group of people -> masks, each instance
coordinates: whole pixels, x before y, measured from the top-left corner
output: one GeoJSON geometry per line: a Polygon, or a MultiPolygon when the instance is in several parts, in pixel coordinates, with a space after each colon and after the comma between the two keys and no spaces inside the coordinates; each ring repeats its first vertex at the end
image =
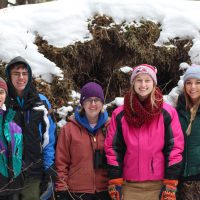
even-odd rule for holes
{"type": "Polygon", "coordinates": [[[147,64],[142,64],[133,68],[130,80],[130,88],[124,98],[124,105],[120,106],[113,111],[110,119],[104,107],[104,93],[100,84],[96,82],[88,82],[81,88],[80,104],[68,121],[61,129],[57,137],[55,124],[50,103],[44,95],[38,93],[32,83],[32,72],[28,63],[22,57],[15,57],[6,67],[6,73],[7,83],[0,78],[0,121],[1,125],[0,134],[0,200],[46,200],[50,198],[48,188],[54,191],[52,199],[61,200],[174,200],[196,200],[200,199],[200,116],[200,65],[193,65],[188,68],[183,78],[184,84],[183,93],[179,95],[176,108],[169,105],[163,101],[163,95],[157,84],[157,68],[147,64]]]}

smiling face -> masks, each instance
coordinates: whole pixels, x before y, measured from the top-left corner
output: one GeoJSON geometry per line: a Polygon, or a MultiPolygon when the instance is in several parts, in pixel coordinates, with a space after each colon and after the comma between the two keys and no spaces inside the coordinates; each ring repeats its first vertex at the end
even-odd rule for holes
{"type": "Polygon", "coordinates": [[[1,109],[5,101],[6,97],[6,91],[4,89],[0,88],[0,107],[1,109]]]}
{"type": "Polygon", "coordinates": [[[150,95],[153,90],[154,86],[154,82],[150,75],[143,73],[137,75],[133,82],[134,89],[140,100],[143,101],[150,95]]]}
{"type": "Polygon", "coordinates": [[[83,107],[85,111],[85,115],[86,115],[89,122],[90,123],[96,123],[98,120],[99,114],[101,111],[103,107],[103,103],[100,98],[95,97],[91,97],[87,99],[83,102],[83,107]]]}
{"type": "Polygon", "coordinates": [[[195,78],[190,78],[192,79],[188,79],[185,83],[184,88],[185,86],[185,91],[190,98],[190,99],[192,102],[194,104],[198,102],[200,98],[200,80],[195,78]]]}
{"type": "Polygon", "coordinates": [[[21,96],[23,91],[25,88],[28,82],[28,72],[27,68],[24,67],[24,65],[19,65],[10,70],[11,80],[12,83],[16,90],[18,96],[21,96]]]}

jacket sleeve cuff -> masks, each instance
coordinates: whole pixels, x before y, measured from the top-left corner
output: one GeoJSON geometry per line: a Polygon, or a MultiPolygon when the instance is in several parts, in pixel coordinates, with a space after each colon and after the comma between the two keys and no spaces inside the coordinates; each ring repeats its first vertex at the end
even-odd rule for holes
{"type": "Polygon", "coordinates": [[[115,184],[116,185],[122,185],[123,183],[123,179],[121,178],[116,178],[118,179],[113,179],[109,180],[109,185],[115,184]]]}

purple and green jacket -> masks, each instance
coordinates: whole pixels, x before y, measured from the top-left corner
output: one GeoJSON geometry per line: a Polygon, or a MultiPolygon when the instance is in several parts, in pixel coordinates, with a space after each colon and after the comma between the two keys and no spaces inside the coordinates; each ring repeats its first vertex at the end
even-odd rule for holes
{"type": "Polygon", "coordinates": [[[16,112],[11,109],[5,111],[1,109],[0,112],[0,166],[0,196],[3,195],[7,195],[11,193],[15,193],[19,190],[20,190],[23,185],[22,166],[22,151],[23,137],[21,129],[13,120],[15,113],[16,112]]]}

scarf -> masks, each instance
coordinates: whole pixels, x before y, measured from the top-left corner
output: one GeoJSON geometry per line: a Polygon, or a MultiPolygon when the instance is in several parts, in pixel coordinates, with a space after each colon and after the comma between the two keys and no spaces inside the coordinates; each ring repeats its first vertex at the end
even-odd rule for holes
{"type": "Polygon", "coordinates": [[[161,92],[159,88],[156,88],[155,93],[155,106],[152,106],[150,98],[150,96],[142,102],[141,102],[136,94],[130,94],[132,93],[130,91],[125,95],[124,104],[125,119],[126,119],[128,123],[133,125],[133,126],[138,128],[142,126],[145,123],[152,121],[155,117],[159,116],[162,110],[163,100],[162,92],[161,92]],[[131,95],[132,95],[132,103],[131,100],[131,95]]]}

